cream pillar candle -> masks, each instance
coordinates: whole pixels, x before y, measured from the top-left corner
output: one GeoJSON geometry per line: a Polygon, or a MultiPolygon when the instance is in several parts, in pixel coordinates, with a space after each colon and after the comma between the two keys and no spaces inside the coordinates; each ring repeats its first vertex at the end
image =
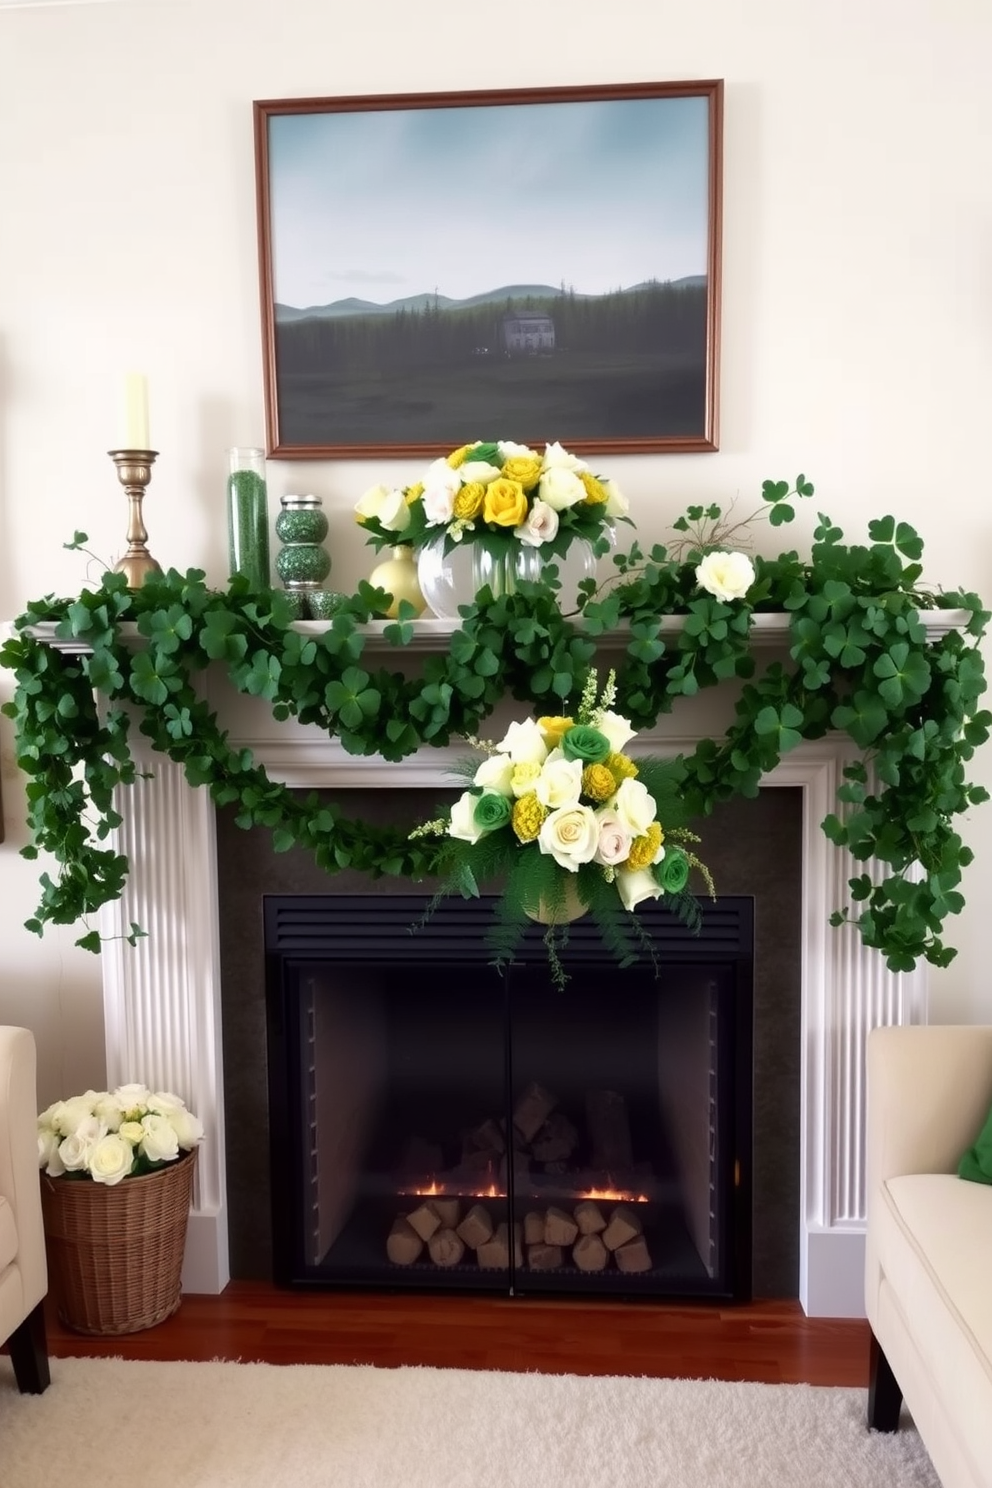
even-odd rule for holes
{"type": "Polygon", "coordinates": [[[129,372],[124,377],[120,443],[116,447],[120,449],[137,450],[148,450],[150,446],[147,378],[143,373],[129,372]]]}

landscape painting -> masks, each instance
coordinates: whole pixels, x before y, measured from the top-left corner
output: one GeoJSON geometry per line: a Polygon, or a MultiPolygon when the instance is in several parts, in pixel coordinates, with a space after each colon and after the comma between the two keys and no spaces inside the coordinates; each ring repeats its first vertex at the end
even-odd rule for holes
{"type": "Polygon", "coordinates": [[[554,439],[579,452],[682,452],[717,448],[722,82],[709,82],[256,102],[254,108],[268,453],[283,459],[443,453],[467,441],[497,438],[538,445],[554,439]]]}

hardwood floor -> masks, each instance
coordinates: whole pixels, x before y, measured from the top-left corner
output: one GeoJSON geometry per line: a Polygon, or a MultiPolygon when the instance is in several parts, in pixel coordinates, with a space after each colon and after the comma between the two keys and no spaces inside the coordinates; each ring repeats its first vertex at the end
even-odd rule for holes
{"type": "Polygon", "coordinates": [[[598,1375],[622,1374],[868,1387],[869,1329],[863,1320],[806,1319],[797,1301],[765,1301],[731,1307],[411,1294],[382,1295],[289,1292],[259,1283],[233,1281],[221,1296],[186,1295],[178,1313],[153,1329],[113,1338],[91,1338],[69,1331],[58,1322],[51,1297],[46,1307],[51,1356],[116,1356],[134,1359],[219,1359],[276,1363],[369,1364],[385,1367],[412,1365],[598,1375]]]}

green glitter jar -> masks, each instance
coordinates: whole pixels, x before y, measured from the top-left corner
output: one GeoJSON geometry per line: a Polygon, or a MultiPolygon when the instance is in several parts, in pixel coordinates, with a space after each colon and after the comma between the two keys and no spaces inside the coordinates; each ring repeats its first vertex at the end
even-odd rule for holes
{"type": "Polygon", "coordinates": [[[281,510],[275,522],[276,535],[283,545],[275,559],[276,572],[288,591],[308,592],[319,588],[330,572],[331,560],[322,543],[328,532],[327,518],[321,509],[321,499],[315,496],[284,495],[281,499],[281,510]]]}

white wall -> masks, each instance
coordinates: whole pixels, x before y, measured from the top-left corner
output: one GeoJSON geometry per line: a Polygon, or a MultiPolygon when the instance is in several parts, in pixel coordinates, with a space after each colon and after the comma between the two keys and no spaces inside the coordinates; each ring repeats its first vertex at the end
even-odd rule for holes
{"type": "MultiPolygon", "coordinates": [[[[345,7],[319,0],[116,0],[109,3],[0,8],[0,616],[10,618],[41,593],[73,594],[86,579],[86,561],[61,547],[81,527],[100,557],[115,558],[124,546],[125,504],[108,457],[121,371],[138,366],[150,375],[152,443],[161,452],[145,508],[151,550],[164,565],[201,566],[217,584],[225,579],[224,448],[264,441],[251,107],[254,98],[722,77],[726,86],[721,448],[718,454],[610,459],[610,471],[630,495],[641,536],[656,541],[690,498],[756,500],[762,478],[807,474],[818,486],[814,503],[859,540],[870,517],[893,511],[922,531],[931,582],[992,594],[988,460],[982,439],[992,404],[992,95],[988,86],[992,9],[985,0],[743,0],[559,1],[380,0],[345,7]]],[[[0,848],[1,1020],[30,1024],[39,1035],[43,1100],[103,1079],[99,962],[72,946],[74,931],[48,933],[41,942],[20,927],[35,905],[37,865],[23,862],[23,782],[13,764],[10,723],[0,729],[6,841],[0,848]]],[[[992,806],[963,826],[979,856],[965,883],[968,908],[949,928],[960,957],[932,979],[931,1017],[963,1021],[992,1020],[982,929],[992,872],[992,806]]],[[[349,508],[372,480],[414,475],[422,461],[270,465],[270,498],[300,487],[320,493],[330,517],[335,586],[350,588],[373,564],[349,508]]],[[[493,210],[535,211],[508,183],[485,182],[493,210]]],[[[434,231],[451,202],[424,202],[424,222],[384,223],[384,231],[434,231]]],[[[805,547],[816,515],[806,511],[788,540],[805,547]]],[[[975,761],[975,777],[992,785],[992,750],[975,761]]]]}

